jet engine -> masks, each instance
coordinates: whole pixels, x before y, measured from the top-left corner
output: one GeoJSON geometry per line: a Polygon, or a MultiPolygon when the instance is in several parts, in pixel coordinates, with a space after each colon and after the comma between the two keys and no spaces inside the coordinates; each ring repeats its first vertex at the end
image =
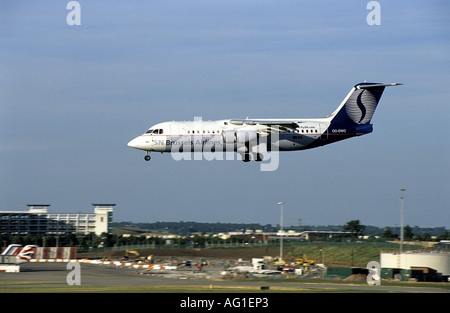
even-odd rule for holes
{"type": "Polygon", "coordinates": [[[258,138],[258,134],[256,131],[252,130],[242,130],[234,131],[231,130],[227,131],[223,131],[222,135],[223,139],[223,142],[226,144],[238,143],[242,144],[255,143],[256,145],[258,138]]]}
{"type": "Polygon", "coordinates": [[[235,131],[223,131],[222,134],[222,136],[224,144],[232,144],[236,143],[237,139],[237,135],[235,131]]]}
{"type": "Polygon", "coordinates": [[[258,135],[256,131],[246,130],[241,130],[236,133],[237,142],[243,144],[245,143],[246,144],[251,142],[256,144],[258,137],[258,135]]]}

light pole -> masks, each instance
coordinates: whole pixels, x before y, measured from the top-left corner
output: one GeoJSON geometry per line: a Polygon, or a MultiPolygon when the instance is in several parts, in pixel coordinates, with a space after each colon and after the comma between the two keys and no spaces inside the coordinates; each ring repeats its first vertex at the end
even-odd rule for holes
{"type": "Polygon", "coordinates": [[[284,202],[278,202],[278,205],[280,205],[281,212],[280,221],[280,257],[280,264],[282,264],[283,260],[283,216],[284,202]]]}
{"type": "Polygon", "coordinates": [[[400,200],[401,204],[400,211],[400,254],[402,254],[403,250],[404,231],[403,229],[404,219],[404,199],[403,194],[406,189],[402,188],[400,189],[401,193],[400,200]]]}

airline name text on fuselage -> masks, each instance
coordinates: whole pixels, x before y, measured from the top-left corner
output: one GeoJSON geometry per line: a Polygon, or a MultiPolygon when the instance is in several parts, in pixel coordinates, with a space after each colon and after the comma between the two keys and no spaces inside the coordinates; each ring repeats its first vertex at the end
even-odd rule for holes
{"type": "Polygon", "coordinates": [[[164,145],[164,144],[168,146],[170,145],[174,146],[181,145],[221,145],[223,141],[217,140],[205,139],[199,140],[201,139],[194,140],[188,139],[186,140],[156,140],[153,142],[157,145],[164,145]]]}

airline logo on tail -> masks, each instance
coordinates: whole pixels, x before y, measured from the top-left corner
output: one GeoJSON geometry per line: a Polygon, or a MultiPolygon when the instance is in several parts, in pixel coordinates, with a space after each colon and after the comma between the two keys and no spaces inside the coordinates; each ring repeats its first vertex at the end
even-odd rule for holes
{"type": "Polygon", "coordinates": [[[370,122],[377,106],[379,100],[381,96],[381,92],[377,92],[375,90],[361,89],[363,90],[358,90],[353,93],[347,102],[345,106],[346,112],[352,121],[358,124],[366,124],[370,122]]]}
{"type": "Polygon", "coordinates": [[[37,246],[33,245],[28,245],[24,247],[18,255],[18,259],[25,262],[30,262],[30,261],[33,256],[37,246]]]}
{"type": "Polygon", "coordinates": [[[2,252],[1,256],[5,256],[8,259],[7,263],[10,264],[11,262],[15,264],[20,264],[25,263],[30,261],[34,254],[37,246],[35,245],[27,245],[22,249],[21,250],[22,245],[18,244],[11,244],[2,252]]]}

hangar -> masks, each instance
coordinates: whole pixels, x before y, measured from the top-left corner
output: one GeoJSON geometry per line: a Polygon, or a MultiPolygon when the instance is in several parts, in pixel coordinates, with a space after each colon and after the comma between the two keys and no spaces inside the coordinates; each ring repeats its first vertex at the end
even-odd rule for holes
{"type": "Polygon", "coordinates": [[[450,253],[416,252],[406,252],[402,253],[380,253],[381,272],[382,278],[396,278],[403,280],[415,279],[419,281],[447,281],[450,276],[450,253]]]}

